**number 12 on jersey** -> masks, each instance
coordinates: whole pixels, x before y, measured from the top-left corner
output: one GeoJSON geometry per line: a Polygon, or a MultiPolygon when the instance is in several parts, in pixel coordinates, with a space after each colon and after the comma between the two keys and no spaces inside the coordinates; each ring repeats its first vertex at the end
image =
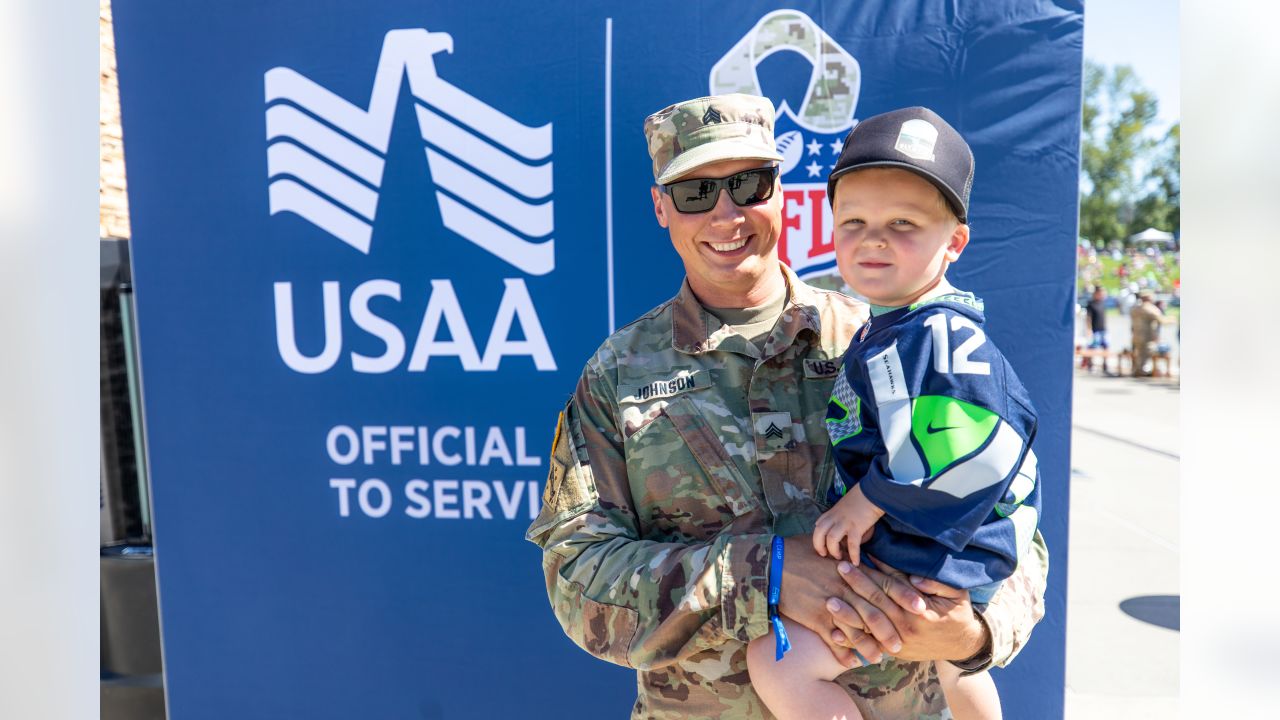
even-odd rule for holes
{"type": "Polygon", "coordinates": [[[950,334],[947,328],[947,317],[945,313],[937,313],[926,319],[923,324],[930,328],[932,339],[932,356],[934,370],[939,373],[990,375],[990,363],[970,360],[969,356],[986,342],[985,333],[968,318],[958,315],[950,316],[950,331],[968,329],[973,333],[952,352],[950,348],[950,334]]]}

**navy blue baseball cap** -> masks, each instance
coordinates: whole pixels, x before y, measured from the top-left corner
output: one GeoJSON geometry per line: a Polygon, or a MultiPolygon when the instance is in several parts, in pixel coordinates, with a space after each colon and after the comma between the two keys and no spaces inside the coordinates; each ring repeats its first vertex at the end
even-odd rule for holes
{"type": "Polygon", "coordinates": [[[856,170],[874,167],[896,167],[916,173],[937,187],[960,222],[967,223],[967,212],[974,171],[974,158],[969,146],[955,129],[932,110],[918,106],[886,112],[859,122],[846,137],[842,151],[828,179],[828,201],[833,204],[836,181],[843,175],[856,170]]]}

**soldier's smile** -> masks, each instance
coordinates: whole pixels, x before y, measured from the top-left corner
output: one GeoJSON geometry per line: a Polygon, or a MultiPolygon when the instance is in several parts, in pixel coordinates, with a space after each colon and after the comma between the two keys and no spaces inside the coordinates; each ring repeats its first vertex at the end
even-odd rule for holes
{"type": "Polygon", "coordinates": [[[734,239],[722,242],[704,242],[704,246],[710,248],[715,255],[722,257],[733,257],[741,255],[745,255],[748,251],[746,249],[750,242],[756,236],[752,235],[747,237],[734,239]]]}

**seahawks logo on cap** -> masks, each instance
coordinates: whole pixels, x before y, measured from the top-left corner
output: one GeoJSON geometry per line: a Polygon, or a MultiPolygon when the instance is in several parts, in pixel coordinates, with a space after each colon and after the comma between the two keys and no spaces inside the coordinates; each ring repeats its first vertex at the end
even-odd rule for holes
{"type": "Polygon", "coordinates": [[[912,158],[919,160],[935,161],[934,150],[939,133],[938,129],[928,122],[921,119],[914,119],[904,122],[901,128],[895,145],[895,149],[912,158]]]}

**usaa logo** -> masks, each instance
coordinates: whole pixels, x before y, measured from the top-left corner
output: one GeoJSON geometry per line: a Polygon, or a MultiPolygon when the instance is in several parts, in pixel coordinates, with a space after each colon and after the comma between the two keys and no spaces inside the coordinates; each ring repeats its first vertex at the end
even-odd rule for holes
{"type": "Polygon", "coordinates": [[[856,59],[836,43],[821,27],[803,12],[787,9],[767,13],[713,66],[710,76],[710,94],[734,93],[763,94],[756,70],[763,60],[776,52],[795,52],[809,60],[812,70],[800,109],[792,109],[784,99],[777,108],[775,130],[777,146],[784,159],[780,167],[784,193],[783,230],[778,246],[780,256],[802,279],[836,289],[842,285],[835,264],[832,217],[826,197],[826,178],[838,157],[848,131],[856,124],[854,114],[860,90],[860,66],[856,59]]]}
{"type": "MultiPolygon", "coordinates": [[[[393,30],[385,35],[367,108],[361,108],[289,67],[276,67],[264,73],[269,214],[292,213],[361,255],[369,253],[388,146],[402,79],[407,77],[443,226],[528,276],[543,276],[555,269],[551,124],[528,127],[438,76],[433,56],[454,50],[451,35],[419,28],[393,30]]],[[[324,282],[318,294],[312,288],[298,294],[312,303],[317,295],[323,306],[324,343],[319,353],[307,354],[299,349],[294,330],[294,287],[289,281],[274,284],[277,346],[284,364],[298,373],[323,373],[335,367],[343,355],[342,318],[344,311],[358,328],[382,341],[386,350],[376,357],[349,352],[351,368],[359,373],[385,373],[403,367],[410,371],[425,372],[431,357],[456,357],[465,371],[496,371],[504,357],[529,356],[539,371],[555,371],[556,365],[523,277],[504,279],[503,295],[487,342],[477,346],[450,279],[435,279],[411,348],[406,344],[406,333],[369,307],[375,296],[401,301],[400,283],[381,278],[360,283],[345,297],[338,281],[324,282]]]]}

